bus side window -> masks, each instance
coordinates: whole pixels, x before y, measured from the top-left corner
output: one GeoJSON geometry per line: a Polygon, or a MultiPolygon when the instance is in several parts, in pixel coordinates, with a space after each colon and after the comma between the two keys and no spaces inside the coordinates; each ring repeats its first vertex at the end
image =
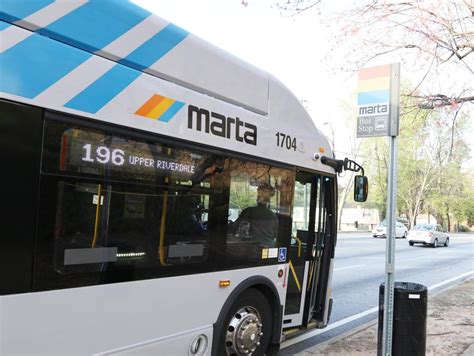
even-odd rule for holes
{"type": "Polygon", "coordinates": [[[229,199],[227,235],[227,252],[235,264],[256,263],[275,263],[275,258],[269,250],[286,244],[289,239],[291,224],[291,209],[294,179],[293,171],[257,163],[243,161],[235,159],[230,159],[226,167],[229,178],[229,199]]]}
{"type": "Polygon", "coordinates": [[[171,147],[155,142],[138,141],[119,135],[113,135],[97,129],[89,129],[54,120],[46,120],[43,141],[44,151],[41,169],[43,174],[40,192],[40,208],[35,275],[35,288],[41,290],[62,287],[81,286],[196,273],[201,270],[210,270],[214,268],[209,258],[210,240],[206,221],[213,211],[209,211],[209,203],[221,193],[219,174],[214,156],[197,151],[171,147]]]}

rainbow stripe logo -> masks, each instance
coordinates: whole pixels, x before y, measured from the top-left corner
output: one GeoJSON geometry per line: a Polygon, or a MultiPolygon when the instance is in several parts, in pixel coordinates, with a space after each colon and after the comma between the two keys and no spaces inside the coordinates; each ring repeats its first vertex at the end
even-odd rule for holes
{"type": "Polygon", "coordinates": [[[387,103],[390,101],[390,89],[391,65],[380,66],[362,69],[359,72],[358,97],[358,105],[360,106],[387,103]]]}
{"type": "Polygon", "coordinates": [[[164,122],[169,122],[186,103],[156,94],[155,94],[150,98],[133,114],[164,122]]]}

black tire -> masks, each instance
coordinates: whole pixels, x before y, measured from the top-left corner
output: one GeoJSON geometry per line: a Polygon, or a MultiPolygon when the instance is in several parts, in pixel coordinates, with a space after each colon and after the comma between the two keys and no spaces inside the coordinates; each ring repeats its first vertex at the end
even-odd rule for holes
{"type": "Polygon", "coordinates": [[[407,231],[405,231],[403,237],[404,238],[406,239],[408,235],[407,231]]]}
{"type": "Polygon", "coordinates": [[[434,241],[433,246],[432,244],[433,248],[437,248],[438,246],[438,242],[437,237],[434,241]]]}
{"type": "MultiPolygon", "coordinates": [[[[257,315],[260,322],[262,324],[261,329],[260,344],[251,354],[255,356],[263,356],[269,346],[272,335],[273,324],[271,307],[267,299],[263,293],[254,288],[250,288],[243,293],[232,306],[224,319],[223,325],[219,325],[220,330],[222,330],[220,339],[218,345],[218,350],[217,355],[221,356],[230,355],[240,355],[242,354],[234,351],[234,342],[229,340],[235,340],[235,335],[238,331],[240,324],[247,320],[256,320],[250,315],[257,315]],[[241,316],[245,313],[249,313],[243,316],[241,316]]],[[[256,328],[258,323],[252,323],[251,328],[256,328]]],[[[245,325],[249,329],[248,324],[245,325]]]]}
{"type": "Polygon", "coordinates": [[[414,244],[414,242],[413,241],[409,241],[409,246],[413,246],[414,244]]]}
{"type": "Polygon", "coordinates": [[[449,237],[447,237],[445,242],[444,245],[446,247],[450,246],[449,245],[449,237]]]}

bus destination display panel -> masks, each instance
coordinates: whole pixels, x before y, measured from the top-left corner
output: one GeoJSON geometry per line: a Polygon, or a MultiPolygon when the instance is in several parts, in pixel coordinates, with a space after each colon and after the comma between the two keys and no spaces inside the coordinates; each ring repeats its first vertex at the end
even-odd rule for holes
{"type": "Polygon", "coordinates": [[[166,176],[181,180],[190,180],[198,178],[206,161],[207,155],[180,149],[176,149],[155,143],[131,140],[121,136],[107,134],[101,131],[75,127],[67,124],[54,121],[46,121],[46,125],[44,137],[44,150],[42,170],[46,173],[78,173],[98,175],[107,175],[112,177],[153,181],[157,176],[166,176]]]}

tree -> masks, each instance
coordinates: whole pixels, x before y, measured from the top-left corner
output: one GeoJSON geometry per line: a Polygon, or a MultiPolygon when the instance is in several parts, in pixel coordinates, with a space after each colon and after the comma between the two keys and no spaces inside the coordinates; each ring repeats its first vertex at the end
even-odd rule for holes
{"type": "MultiPolygon", "coordinates": [[[[415,225],[418,215],[423,212],[433,213],[437,218],[438,222],[445,223],[446,228],[451,229],[451,216],[456,215],[456,220],[469,219],[470,202],[474,197],[466,187],[465,180],[465,174],[462,169],[462,163],[469,158],[469,151],[462,133],[469,124],[467,115],[462,115],[453,129],[449,115],[443,118],[442,114],[427,109],[416,112],[411,111],[402,112],[398,151],[397,174],[397,209],[399,213],[407,216],[410,226],[415,225]]],[[[384,216],[386,196],[387,164],[388,157],[387,140],[381,138],[364,140],[362,155],[374,157],[366,162],[366,171],[372,182],[371,187],[371,201],[376,203],[384,216]]],[[[409,107],[411,103],[403,103],[402,107],[409,107]]]]}
{"type": "Polygon", "coordinates": [[[435,160],[430,156],[432,153],[429,146],[430,125],[433,120],[432,116],[427,113],[420,119],[416,120],[410,120],[412,115],[404,115],[401,124],[401,134],[399,139],[398,162],[398,187],[397,194],[399,210],[406,214],[411,228],[416,223],[417,216],[422,212],[424,206],[425,196],[432,186],[436,178],[435,169],[437,165],[435,160]]]}
{"type": "Polygon", "coordinates": [[[317,5],[320,7],[320,20],[326,22],[334,36],[328,57],[328,63],[338,65],[333,68],[356,71],[377,59],[399,61],[407,64],[403,67],[420,73],[418,82],[404,94],[415,99],[414,103],[421,109],[431,109],[447,106],[456,107],[466,102],[474,103],[474,89],[471,84],[474,79],[474,7],[469,0],[436,0],[414,1],[392,0],[379,1],[375,0],[357,2],[349,9],[334,13],[322,11],[330,6],[319,0],[288,0],[276,2],[281,9],[295,13],[305,11],[317,5]],[[439,81],[440,77],[448,80],[439,81]]]}
{"type": "Polygon", "coordinates": [[[469,124],[469,118],[465,115],[461,115],[453,128],[451,125],[450,118],[439,118],[431,130],[433,134],[431,147],[431,151],[437,164],[436,169],[436,179],[432,191],[427,196],[427,204],[432,207],[436,215],[438,221],[443,223],[450,231],[452,227],[452,218],[459,222],[469,218],[470,201],[474,200],[474,195],[470,189],[469,183],[469,179],[462,167],[462,163],[469,158],[469,149],[461,133],[469,124]]]}

